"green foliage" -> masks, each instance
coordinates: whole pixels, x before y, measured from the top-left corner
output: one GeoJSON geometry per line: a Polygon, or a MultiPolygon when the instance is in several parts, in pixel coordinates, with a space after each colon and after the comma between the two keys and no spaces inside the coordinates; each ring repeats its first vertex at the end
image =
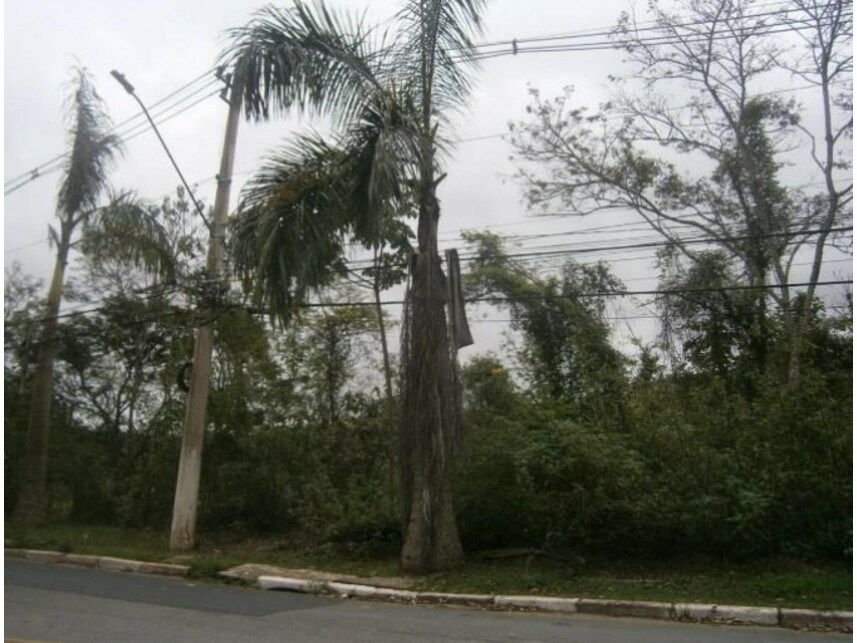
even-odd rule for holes
{"type": "Polygon", "coordinates": [[[569,262],[562,267],[559,275],[541,278],[532,270],[507,258],[498,237],[489,232],[465,233],[464,239],[473,246],[477,257],[470,272],[463,277],[463,285],[471,296],[500,295],[507,298],[498,305],[509,307],[514,328],[522,332],[525,344],[520,355],[536,392],[564,402],[581,414],[611,414],[621,417],[621,404],[614,404],[612,412],[603,402],[607,399],[620,400],[624,376],[624,358],[610,344],[610,330],[604,319],[604,293],[621,292],[622,286],[604,264],[586,265],[569,262]]]}
{"type": "Polygon", "coordinates": [[[848,366],[835,374],[819,370],[806,374],[806,387],[785,395],[774,379],[761,383],[757,397],[745,398],[733,380],[710,374],[657,374],[635,380],[626,392],[626,422],[621,426],[569,418],[566,407],[528,396],[505,377],[503,367],[492,358],[479,358],[465,369],[468,432],[459,480],[462,535],[469,548],[536,546],[549,550],[642,559],[708,555],[738,560],[780,555],[838,559],[848,555],[851,535],[851,395],[830,386],[831,378],[852,380],[848,366]]]}
{"type": "MultiPolygon", "coordinates": [[[[460,370],[467,428],[456,483],[460,532],[468,550],[531,546],[565,558],[645,560],[705,556],[736,560],[781,556],[839,560],[851,554],[852,328],[851,313],[831,318],[816,301],[807,334],[801,388],[782,388],[777,362],[787,359],[785,324],[770,317],[771,370],[745,369],[743,335],[718,292],[678,300],[672,317],[701,348],[684,367],[670,369],[650,347],[642,347],[635,372],[613,361],[599,307],[582,295],[604,287],[606,273],[566,271],[553,280],[533,277],[498,255],[502,249],[486,236],[475,282],[505,292],[573,292],[581,295],[519,304],[525,341],[564,344],[573,355],[605,355],[599,368],[585,369],[574,382],[589,390],[610,383],[582,405],[542,384],[549,364],[531,358],[522,372],[495,355],[475,357],[460,370]],[[708,358],[715,322],[731,332],[732,357],[719,363],[708,358]],[[543,314],[552,323],[529,323],[543,314]]],[[[372,352],[376,322],[365,307],[334,306],[326,312],[311,310],[276,332],[242,309],[223,310],[215,321],[217,344],[199,516],[204,533],[227,530],[239,538],[261,533],[289,534],[323,549],[362,559],[390,551],[400,543],[400,526],[389,478],[394,439],[372,352]]],[[[52,515],[84,523],[166,528],[170,517],[185,401],[174,377],[191,344],[187,327],[157,296],[138,299],[110,296],[102,313],[66,320],[54,407],[49,488],[52,515]],[[140,390],[132,419],[118,392],[140,390]]],[[[7,493],[13,500],[23,441],[30,302],[36,293],[19,282],[21,296],[8,309],[5,424],[7,493]]],[[[534,570],[529,577],[534,587],[554,587],[553,577],[534,570]]],[[[561,377],[578,377],[574,371],[558,371],[561,377]]]]}
{"type": "MultiPolygon", "coordinates": [[[[673,368],[651,347],[642,347],[636,370],[611,346],[603,308],[590,294],[618,287],[603,267],[566,266],[556,277],[538,277],[504,257],[498,239],[481,234],[475,268],[468,281],[472,293],[500,293],[521,300],[508,303],[524,338],[523,371],[495,355],[475,357],[461,369],[466,426],[462,456],[455,480],[460,531],[467,550],[530,546],[567,560],[621,559],[638,561],[705,556],[732,561],[783,557],[840,561],[851,556],[852,322],[850,313],[832,317],[815,301],[807,328],[801,388],[784,388],[779,377],[788,354],[787,311],[769,317],[770,370],[749,368],[742,356],[749,350],[738,297],[725,299],[720,292],[698,293],[669,302],[672,319],[687,343],[686,361],[673,368]],[[731,348],[718,354],[712,347],[719,332],[731,348]],[[571,357],[566,362],[551,362],[546,347],[571,357]]],[[[271,329],[244,309],[223,308],[215,321],[217,352],[213,373],[200,511],[203,533],[230,532],[237,539],[268,532],[291,536],[325,554],[367,559],[393,551],[402,539],[390,477],[394,440],[373,352],[376,322],[368,307],[332,306],[324,312],[310,309],[284,329],[271,329]]],[[[189,326],[158,291],[134,298],[130,280],[115,282],[102,264],[97,279],[80,279],[79,294],[97,284],[117,283],[100,314],[66,319],[54,401],[49,488],[52,515],[84,523],[166,528],[170,517],[185,400],[175,376],[190,347],[189,326]],[[129,394],[138,401],[132,415],[127,404],[129,394]]],[[[6,493],[13,499],[22,450],[32,322],[36,292],[19,274],[8,282],[5,389],[6,493]]],[[[729,283],[729,267],[714,254],[703,268],[681,275],[697,284],[729,283]]],[[[565,585],[572,571],[541,570],[537,565],[524,574],[530,588],[544,591],[565,585]]],[[[222,563],[202,561],[199,574],[213,574],[222,563]]]]}
{"type": "Polygon", "coordinates": [[[190,560],[188,564],[189,568],[188,577],[197,579],[216,580],[222,579],[218,575],[220,572],[239,565],[245,561],[220,555],[195,555],[190,560]]]}
{"type": "Polygon", "coordinates": [[[680,347],[668,347],[678,352],[677,356],[700,370],[726,373],[745,353],[753,325],[752,307],[756,297],[745,292],[727,290],[739,284],[739,280],[732,270],[729,259],[724,252],[712,251],[698,253],[693,264],[686,268],[676,261],[676,248],[672,247],[658,253],[661,270],[660,287],[666,291],[685,291],[660,296],[658,301],[662,314],[663,334],[666,342],[680,342],[680,347]]]}

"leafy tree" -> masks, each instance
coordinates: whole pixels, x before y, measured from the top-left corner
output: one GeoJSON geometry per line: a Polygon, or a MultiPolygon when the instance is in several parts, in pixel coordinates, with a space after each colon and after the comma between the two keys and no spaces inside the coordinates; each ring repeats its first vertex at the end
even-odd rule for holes
{"type": "Polygon", "coordinates": [[[304,162],[286,164],[285,190],[268,180],[271,189],[255,190],[267,207],[253,211],[248,221],[256,220],[255,233],[247,233],[261,260],[246,262],[257,274],[261,290],[279,315],[287,314],[293,285],[311,285],[340,254],[336,231],[352,230],[371,245],[388,213],[395,212],[404,185],[412,189],[417,212],[417,251],[403,341],[403,414],[400,425],[405,536],[401,562],[406,571],[426,572],[455,565],[463,558],[453,514],[449,467],[459,435],[455,386],[444,309],[443,279],[437,248],[437,223],[441,212],[435,189],[443,177],[438,170],[439,128],[466,96],[470,83],[465,68],[473,53],[469,33],[479,28],[482,3],[476,0],[423,0],[406,2],[397,17],[400,28],[390,43],[371,44],[359,25],[346,23],[319,3],[313,10],[298,2],[291,11],[263,10],[247,27],[236,31],[228,59],[243,87],[248,114],[267,117],[270,109],[285,109],[293,105],[333,114],[340,136],[332,145],[305,136],[291,159],[303,157],[304,162]],[[303,191],[305,177],[317,186],[320,177],[342,177],[323,191],[303,191]],[[317,207],[306,207],[319,196],[324,200],[317,207]],[[301,223],[307,232],[296,232],[301,223]]]}
{"type": "Polygon", "coordinates": [[[376,334],[376,322],[373,311],[367,306],[351,304],[357,299],[356,289],[352,287],[340,287],[329,296],[321,297],[320,308],[302,312],[298,327],[294,329],[291,345],[287,350],[290,377],[301,382],[300,392],[311,401],[321,423],[336,424],[340,418],[347,403],[346,399],[349,383],[353,381],[357,367],[368,371],[373,365],[365,360],[365,355],[370,352],[365,342],[367,336],[376,334]]]}
{"type": "Polygon", "coordinates": [[[463,283],[469,295],[485,298],[500,297],[497,304],[510,310],[513,328],[522,332],[525,341],[522,358],[535,389],[546,393],[548,397],[564,402],[577,413],[606,412],[609,408],[621,409],[624,359],[610,344],[610,329],[604,319],[605,294],[621,292],[622,286],[603,263],[591,266],[567,262],[558,275],[544,278],[506,256],[499,237],[489,232],[465,233],[465,240],[472,245],[475,254],[470,271],[463,277],[463,283]]]}
{"type": "MultiPolygon", "coordinates": [[[[146,213],[131,219],[116,216],[98,227],[84,227],[77,258],[66,289],[67,298],[86,305],[84,314],[70,316],[60,324],[54,389],[60,399],[73,400],[73,423],[57,441],[79,443],[74,457],[65,458],[54,475],[59,484],[52,492],[70,494],[72,518],[85,521],[116,520],[131,524],[150,524],[149,517],[158,514],[152,493],[139,493],[138,483],[153,489],[144,465],[164,469],[148,457],[156,451],[162,455],[175,447],[173,432],[153,430],[182,396],[180,386],[190,338],[185,307],[195,294],[197,258],[194,226],[188,225],[186,205],[180,192],[176,201],[166,197],[159,205],[141,205],[146,213]],[[152,282],[150,272],[140,265],[142,259],[174,267],[165,283],[152,282]],[[133,507],[134,500],[140,503],[139,511],[133,507]]],[[[175,464],[172,455],[166,467],[175,464]]]]}
{"type": "Polygon", "coordinates": [[[201,519],[205,527],[297,532],[317,540],[370,538],[375,529],[386,533],[391,519],[384,481],[391,446],[378,384],[372,380],[378,364],[365,358],[374,339],[375,319],[370,307],[342,305],[354,298],[345,290],[323,298],[331,306],[302,309],[284,329],[266,329],[262,322],[239,308],[225,313],[216,321],[218,345],[210,412],[211,422],[207,439],[201,519]]]}
{"type": "MultiPolygon", "coordinates": [[[[741,359],[749,354],[748,338],[756,337],[759,333],[753,329],[755,296],[747,297],[745,292],[729,290],[741,283],[734,273],[727,256],[720,251],[698,252],[696,262],[688,267],[675,260],[675,249],[669,248],[659,255],[662,271],[660,282],[661,289],[670,292],[659,297],[663,339],[668,353],[675,354],[674,341],[680,341],[680,357],[686,357],[690,364],[702,372],[716,372],[725,377],[741,359]]],[[[770,342],[771,336],[763,338],[765,346],[770,342]]]]}
{"type": "MultiPolygon", "coordinates": [[[[634,69],[629,79],[642,85],[638,90],[621,91],[595,114],[571,105],[571,91],[554,100],[545,100],[534,89],[529,121],[513,127],[513,140],[521,159],[536,166],[522,171],[531,202],[541,204],[557,201],[577,215],[618,209],[632,210],[680,251],[685,260],[693,264],[707,259],[686,242],[691,233],[708,240],[739,265],[741,284],[753,286],[753,323],[749,326],[758,367],[763,370],[767,353],[768,302],[772,299],[780,310],[790,308],[790,280],[795,254],[814,238],[815,256],[810,282],[817,284],[826,240],[850,215],[851,179],[844,171],[849,164],[845,142],[851,131],[850,108],[837,117],[836,110],[848,106],[848,99],[836,98],[835,90],[850,88],[851,59],[847,49],[851,36],[850,20],[842,20],[842,2],[806,3],[796,0],[783,14],[755,12],[750,1],[704,0],[680,3],[683,13],[672,13],[657,2],[649,3],[653,29],[640,30],[629,14],[623,15],[616,30],[617,45],[623,47],[634,69]],[[806,41],[801,64],[792,67],[818,87],[825,118],[823,132],[806,147],[825,184],[822,194],[809,192],[789,180],[783,156],[799,131],[812,132],[802,121],[797,103],[766,91],[789,58],[782,44],[770,37],[785,25],[806,41]]],[[[791,376],[798,375],[799,348],[793,340],[791,376]]],[[[802,321],[791,319],[790,336],[798,337],[802,321]]]]}
{"type": "Polygon", "coordinates": [[[402,220],[389,219],[381,230],[382,238],[373,249],[372,267],[365,269],[362,276],[355,277],[353,281],[361,285],[369,285],[373,293],[376,309],[382,352],[385,382],[385,388],[391,432],[396,432],[396,416],[395,397],[393,387],[393,370],[387,338],[386,325],[381,299],[381,293],[396,285],[406,282],[408,275],[407,266],[413,251],[411,243],[414,234],[402,220]]]}
{"type": "Polygon", "coordinates": [[[464,392],[464,404],[465,410],[491,409],[501,414],[505,411],[511,410],[518,392],[507,369],[498,358],[492,355],[483,355],[472,358],[462,369],[462,381],[464,392]]]}
{"type": "Polygon", "coordinates": [[[38,342],[38,317],[40,310],[38,294],[43,289],[43,283],[29,275],[23,274],[19,262],[14,262],[11,269],[6,268],[4,282],[4,364],[7,377],[12,374],[25,380],[33,362],[34,352],[38,342]]]}
{"type": "Polygon", "coordinates": [[[4,282],[4,470],[6,511],[11,513],[19,489],[24,440],[26,435],[26,405],[27,391],[31,385],[32,368],[38,346],[39,319],[42,307],[39,294],[43,286],[41,281],[22,273],[20,264],[15,262],[10,269],[6,267],[4,282]]]}

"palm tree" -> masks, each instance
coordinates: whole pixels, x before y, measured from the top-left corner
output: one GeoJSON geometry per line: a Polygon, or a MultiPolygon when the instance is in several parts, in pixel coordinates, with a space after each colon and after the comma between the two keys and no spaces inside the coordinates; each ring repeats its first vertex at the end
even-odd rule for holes
{"type": "Polygon", "coordinates": [[[111,122],[85,68],[76,68],[73,73],[72,90],[66,105],[71,149],[67,159],[57,198],[58,231],[51,227],[50,238],[56,249],[55,266],[46,301],[33,380],[24,457],[23,476],[15,511],[16,520],[31,524],[42,522],[46,517],[47,451],[53,390],[53,370],[58,347],[59,313],[63,291],[65,272],[71,250],[76,243],[75,234],[80,229],[90,240],[87,245],[94,252],[106,253],[115,252],[127,253],[130,247],[133,262],[168,274],[173,267],[164,254],[156,249],[159,245],[117,243],[120,231],[137,240],[144,238],[157,241],[160,231],[147,210],[139,205],[129,194],[111,195],[108,205],[99,207],[99,203],[108,186],[107,174],[121,151],[121,140],[110,132],[111,122]]]}
{"type": "Polygon", "coordinates": [[[402,345],[403,398],[400,422],[400,458],[405,539],[400,563],[406,572],[427,572],[451,567],[461,561],[462,553],[453,511],[450,473],[459,437],[458,397],[444,306],[446,296],[437,245],[440,204],[435,191],[442,178],[438,156],[443,144],[438,131],[463,104],[470,87],[469,67],[473,61],[470,35],[480,29],[481,0],[407,0],[395,18],[399,28],[391,38],[363,29],[361,22],[339,18],[320,3],[311,8],[299,2],[287,11],[269,7],[260,11],[246,27],[232,31],[232,44],[224,58],[242,84],[247,117],[268,118],[273,111],[295,108],[331,115],[339,133],[333,145],[321,144],[317,137],[300,139],[283,164],[274,159],[247,193],[235,243],[239,266],[256,276],[258,293],[281,317],[288,317],[295,295],[325,279],[326,259],[338,257],[340,239],[348,233],[372,246],[386,218],[411,196],[417,218],[417,251],[414,255],[402,345]],[[308,193],[293,189],[305,178],[304,168],[318,167],[322,147],[327,164],[326,176],[338,176],[332,189],[318,185],[324,204],[307,204],[308,193]],[[301,243],[306,233],[296,228],[313,230],[317,244],[301,243]]]}

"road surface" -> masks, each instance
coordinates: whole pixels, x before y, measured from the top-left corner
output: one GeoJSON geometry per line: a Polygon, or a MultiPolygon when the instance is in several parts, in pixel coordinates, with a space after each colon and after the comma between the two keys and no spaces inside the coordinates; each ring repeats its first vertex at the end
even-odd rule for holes
{"type": "Polygon", "coordinates": [[[774,628],[717,626],[589,616],[511,613],[437,607],[395,605],[191,582],[187,580],[107,572],[99,570],[5,560],[5,634],[7,641],[78,643],[156,642],[163,643],[289,642],[312,643],[354,642],[359,643],[482,643],[486,642],[543,643],[822,643],[851,640],[850,635],[806,633],[774,628]]]}

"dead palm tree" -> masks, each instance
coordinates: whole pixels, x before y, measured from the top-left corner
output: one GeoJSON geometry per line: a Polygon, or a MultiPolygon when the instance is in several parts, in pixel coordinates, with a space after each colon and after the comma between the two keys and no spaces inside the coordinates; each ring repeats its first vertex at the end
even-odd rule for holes
{"type": "Polygon", "coordinates": [[[57,196],[57,214],[60,230],[50,227],[50,239],[56,250],[55,266],[46,301],[33,380],[23,467],[23,476],[15,510],[16,520],[30,524],[42,522],[46,517],[47,452],[53,390],[53,374],[58,345],[59,314],[69,253],[76,243],[75,235],[79,230],[89,239],[88,246],[91,252],[102,253],[119,252],[127,255],[136,263],[163,273],[171,273],[172,265],[165,254],[158,249],[161,230],[145,208],[141,207],[128,193],[110,197],[108,205],[98,206],[108,186],[107,174],[121,151],[121,139],[110,133],[111,122],[86,70],[75,68],[70,95],[66,105],[69,130],[70,150],[57,196]],[[129,238],[139,242],[145,237],[152,244],[128,243],[129,238]],[[119,233],[128,235],[118,243],[119,233]]]}
{"type": "Polygon", "coordinates": [[[472,61],[470,34],[479,29],[482,0],[407,0],[395,18],[398,28],[392,36],[364,30],[360,22],[341,19],[320,4],[309,7],[298,2],[290,11],[266,7],[246,27],[234,31],[225,63],[234,66],[236,82],[242,82],[247,116],[266,119],[272,111],[296,108],[330,115],[339,134],[324,154],[337,180],[318,190],[330,203],[308,207],[293,189],[304,175],[302,169],[318,161],[318,138],[300,140],[293,161],[279,177],[269,166],[251,187],[245,200],[247,211],[235,249],[247,252],[238,264],[255,273],[259,296],[283,317],[288,315],[295,294],[324,278],[325,260],[338,256],[341,235],[351,234],[371,245],[384,220],[410,192],[416,213],[418,249],[412,262],[412,279],[403,333],[403,400],[400,421],[400,464],[404,506],[402,566],[405,571],[424,572],[451,567],[460,561],[462,553],[453,511],[450,475],[459,435],[458,398],[444,307],[446,295],[437,244],[440,205],[435,191],[442,177],[438,155],[443,145],[439,133],[466,98],[470,85],[469,66],[472,61]],[[313,231],[317,244],[299,242],[307,237],[303,227],[313,231]]]}

